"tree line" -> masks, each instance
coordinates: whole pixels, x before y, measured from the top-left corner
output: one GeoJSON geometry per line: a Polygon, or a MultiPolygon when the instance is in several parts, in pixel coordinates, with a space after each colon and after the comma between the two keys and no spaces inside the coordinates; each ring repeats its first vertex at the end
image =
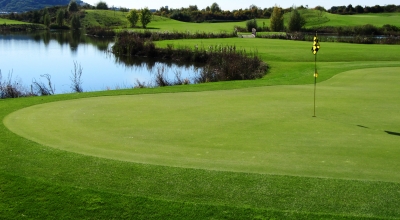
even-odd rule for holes
{"type": "Polygon", "coordinates": [[[329,13],[338,14],[352,14],[373,13],[389,13],[400,12],[400,5],[397,5],[391,4],[383,6],[378,5],[372,6],[366,6],[363,7],[360,5],[353,7],[352,3],[347,6],[332,6],[328,11],[329,13]]]}
{"type": "MultiPolygon", "coordinates": [[[[207,22],[230,21],[241,21],[259,18],[270,18],[275,7],[263,8],[257,6],[253,4],[247,8],[230,11],[228,10],[222,10],[218,3],[214,3],[210,6],[208,6],[204,9],[200,9],[195,5],[189,5],[189,7],[185,7],[174,9],[170,9],[167,7],[162,7],[153,14],[177,20],[187,22],[207,22]]],[[[317,6],[312,9],[323,11],[327,11],[331,13],[340,14],[372,13],[381,13],[386,12],[390,13],[395,12],[400,12],[400,5],[389,5],[381,6],[377,5],[373,6],[363,6],[358,5],[354,7],[351,4],[347,6],[334,6],[327,10],[321,6],[317,6]]],[[[294,7],[283,9],[281,9],[283,13],[291,12],[294,7]]],[[[302,5],[296,8],[299,9],[303,9],[308,8],[308,5],[304,6],[302,5]]]]}
{"type": "Polygon", "coordinates": [[[153,14],[161,16],[168,17],[172,19],[187,22],[207,22],[230,21],[242,21],[257,18],[270,18],[273,11],[273,7],[261,9],[261,8],[255,5],[250,5],[249,8],[230,11],[228,10],[222,10],[218,3],[214,3],[210,6],[208,6],[204,9],[200,9],[195,5],[191,5],[186,8],[183,7],[179,9],[170,9],[166,7],[162,7],[153,14]]]}

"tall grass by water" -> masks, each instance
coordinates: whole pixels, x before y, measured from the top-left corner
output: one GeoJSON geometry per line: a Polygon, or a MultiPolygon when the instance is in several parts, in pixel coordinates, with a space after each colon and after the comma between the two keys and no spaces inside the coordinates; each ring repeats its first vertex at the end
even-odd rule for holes
{"type": "Polygon", "coordinates": [[[244,50],[240,50],[233,46],[228,46],[218,45],[205,47],[201,45],[195,45],[193,48],[189,47],[176,47],[172,44],[168,44],[166,48],[161,48],[156,46],[151,39],[147,39],[140,34],[129,32],[123,32],[118,34],[117,40],[111,51],[118,56],[129,56],[150,57],[154,59],[161,59],[195,63],[203,63],[205,66],[196,81],[197,83],[206,82],[210,82],[236,80],[242,80],[257,79],[262,77],[266,74],[268,67],[258,56],[256,51],[249,53],[244,50]]]}

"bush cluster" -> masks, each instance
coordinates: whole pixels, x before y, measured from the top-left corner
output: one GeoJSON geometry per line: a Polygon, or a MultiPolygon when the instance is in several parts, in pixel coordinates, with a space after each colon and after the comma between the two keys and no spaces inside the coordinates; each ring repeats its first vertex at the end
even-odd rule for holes
{"type": "Polygon", "coordinates": [[[381,27],[377,27],[373,25],[369,24],[364,25],[348,27],[341,27],[343,26],[337,27],[328,26],[312,28],[305,29],[306,32],[313,32],[318,31],[318,33],[326,33],[335,34],[343,36],[347,36],[368,35],[385,35],[400,36],[400,28],[394,25],[386,24],[381,27]]]}
{"type": "Polygon", "coordinates": [[[96,27],[91,27],[86,29],[86,34],[91,36],[104,37],[113,37],[117,34],[116,33],[113,29],[109,28],[105,28],[98,26],[94,26],[96,27]]]}
{"type": "Polygon", "coordinates": [[[194,48],[186,47],[175,48],[173,45],[169,45],[165,48],[157,48],[151,39],[142,37],[138,33],[122,32],[117,36],[117,40],[112,49],[114,54],[118,56],[126,56],[130,57],[134,56],[145,57],[150,57],[156,59],[172,60],[182,62],[201,63],[205,66],[203,70],[195,81],[199,83],[202,82],[209,82],[233,80],[243,80],[260,78],[266,73],[268,66],[254,53],[250,56],[243,50],[237,50],[235,46],[223,46],[221,45],[205,47],[201,47],[195,46],[194,48]]]}
{"type": "MultiPolygon", "coordinates": [[[[133,36],[137,36],[141,38],[147,39],[151,39],[153,41],[167,40],[182,39],[201,39],[222,38],[226,38],[237,37],[236,33],[233,30],[231,33],[223,32],[217,33],[207,32],[203,32],[199,31],[193,32],[163,31],[153,32],[155,31],[144,30],[146,31],[131,32],[133,36]]],[[[86,33],[89,35],[103,37],[113,37],[117,35],[115,31],[109,28],[105,28],[97,26],[98,27],[91,27],[86,29],[86,33]]]]}

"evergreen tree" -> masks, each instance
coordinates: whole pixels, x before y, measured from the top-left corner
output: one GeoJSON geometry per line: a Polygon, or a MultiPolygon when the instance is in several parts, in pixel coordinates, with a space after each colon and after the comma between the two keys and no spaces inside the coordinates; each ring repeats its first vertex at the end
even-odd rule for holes
{"type": "Polygon", "coordinates": [[[284,21],[282,8],[275,6],[272,13],[270,20],[270,27],[271,31],[277,31],[275,32],[282,31],[284,28],[284,21]]]}
{"type": "Polygon", "coordinates": [[[300,31],[301,29],[306,23],[305,19],[304,19],[298,11],[297,9],[293,9],[291,13],[290,19],[288,25],[288,27],[289,31],[293,32],[296,31],[300,31]]]}

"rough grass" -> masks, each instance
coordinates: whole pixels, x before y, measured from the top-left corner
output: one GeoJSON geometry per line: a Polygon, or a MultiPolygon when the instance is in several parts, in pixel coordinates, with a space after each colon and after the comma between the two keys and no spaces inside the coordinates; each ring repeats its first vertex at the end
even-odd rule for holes
{"type": "Polygon", "coordinates": [[[110,28],[124,28],[128,27],[128,22],[126,18],[127,12],[114,11],[108,10],[85,10],[85,16],[82,20],[82,26],[85,27],[98,27],[98,26],[110,28]]]}

